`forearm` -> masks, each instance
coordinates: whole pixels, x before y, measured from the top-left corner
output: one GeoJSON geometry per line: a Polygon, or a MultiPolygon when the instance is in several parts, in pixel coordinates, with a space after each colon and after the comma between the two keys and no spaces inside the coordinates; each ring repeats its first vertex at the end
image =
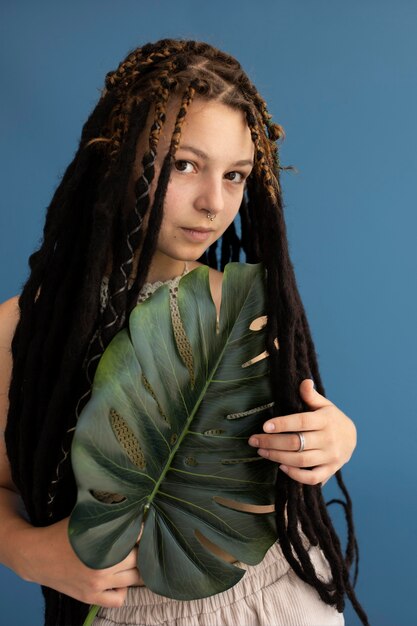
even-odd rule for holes
{"type": "Polygon", "coordinates": [[[134,548],[125,560],[113,567],[106,570],[92,570],[83,565],[71,548],[68,538],[68,518],[47,527],[34,527],[27,521],[20,497],[17,493],[4,487],[0,487],[0,561],[25,580],[47,586],[55,589],[89,604],[97,604],[110,607],[120,606],[125,599],[127,587],[144,584],[136,567],[137,559],[137,548],[134,548]]]}
{"type": "Polygon", "coordinates": [[[26,557],[28,547],[34,538],[30,535],[37,530],[31,525],[27,519],[26,512],[19,494],[13,490],[5,487],[0,487],[0,562],[23,578],[28,580],[28,572],[25,567],[26,557]]]}

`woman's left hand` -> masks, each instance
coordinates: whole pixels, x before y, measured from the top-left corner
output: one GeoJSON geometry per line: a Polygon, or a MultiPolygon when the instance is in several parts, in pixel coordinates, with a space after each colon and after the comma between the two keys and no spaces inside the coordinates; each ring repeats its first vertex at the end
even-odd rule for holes
{"type": "Polygon", "coordinates": [[[348,417],[331,402],[315,390],[311,379],[304,379],[300,386],[300,397],[311,410],[306,412],[277,417],[268,420],[263,427],[264,433],[253,435],[249,440],[250,445],[258,448],[258,455],[280,464],[280,469],[293,479],[302,483],[312,485],[325,482],[350,459],[356,444],[356,429],[352,420],[348,417]],[[303,439],[304,449],[300,450],[303,439]]]}

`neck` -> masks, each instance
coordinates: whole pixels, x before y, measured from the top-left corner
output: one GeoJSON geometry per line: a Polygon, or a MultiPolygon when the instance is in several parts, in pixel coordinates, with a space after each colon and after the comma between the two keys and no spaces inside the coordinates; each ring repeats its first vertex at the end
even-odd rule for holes
{"type": "Polygon", "coordinates": [[[152,283],[159,281],[166,281],[182,274],[186,265],[185,261],[181,260],[172,259],[157,251],[152,260],[148,274],[145,281],[152,283]]]}

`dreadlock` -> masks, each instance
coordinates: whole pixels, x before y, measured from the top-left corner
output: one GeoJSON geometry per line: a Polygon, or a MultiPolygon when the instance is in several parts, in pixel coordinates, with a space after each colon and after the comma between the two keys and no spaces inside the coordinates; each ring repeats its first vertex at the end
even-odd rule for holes
{"type": "MultiPolygon", "coordinates": [[[[42,527],[68,516],[76,501],[76,487],[68,457],[77,416],[89,397],[94,373],[101,355],[115,334],[124,327],[147,275],[157,242],[173,158],[180,142],[182,125],[193,97],[217,101],[244,111],[255,148],[255,164],[239,211],[241,234],[239,238],[233,223],[218,242],[209,247],[201,260],[214,268],[239,259],[242,251],[248,262],[263,262],[267,271],[267,341],[276,412],[283,415],[306,410],[297,392],[302,378],[313,377],[317,390],[324,395],[314,347],[289,255],[280,186],[280,169],[277,141],[285,136],[282,127],[272,122],[265,103],[236,60],[206,43],[167,39],[135,49],[115,70],[107,75],[101,98],[84,126],[77,151],[55,193],[47,212],[41,247],[29,258],[30,274],[19,299],[20,319],[12,343],[13,365],[6,442],[14,480],[33,524],[42,527]],[[149,191],[155,176],[155,162],[160,134],[165,122],[167,107],[180,99],[171,144],[159,175],[151,207],[149,191]],[[131,194],[139,138],[144,137],[150,115],[151,123],[140,175],[131,194]],[[101,302],[101,287],[104,276],[108,277],[108,296],[101,302]]],[[[278,471],[276,494],[276,529],[284,555],[298,576],[316,589],[323,601],[342,612],[346,594],[364,625],[369,621],[357,600],[349,576],[349,567],[359,560],[350,499],[339,470],[337,480],[347,501],[343,503],[348,524],[348,544],[344,556],[319,487],[300,484],[278,471]],[[317,576],[304,540],[320,547],[330,566],[331,580],[327,583],[317,576]]],[[[82,623],[88,609],[85,604],[46,588],[46,625],[82,623]]]]}

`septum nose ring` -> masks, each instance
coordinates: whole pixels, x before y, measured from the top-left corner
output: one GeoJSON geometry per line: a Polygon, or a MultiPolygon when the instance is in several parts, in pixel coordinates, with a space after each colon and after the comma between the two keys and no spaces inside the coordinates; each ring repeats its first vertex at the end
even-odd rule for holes
{"type": "Polygon", "coordinates": [[[207,218],[211,221],[213,221],[214,220],[216,216],[215,214],[211,214],[211,212],[209,211],[207,211],[207,218]]]}

